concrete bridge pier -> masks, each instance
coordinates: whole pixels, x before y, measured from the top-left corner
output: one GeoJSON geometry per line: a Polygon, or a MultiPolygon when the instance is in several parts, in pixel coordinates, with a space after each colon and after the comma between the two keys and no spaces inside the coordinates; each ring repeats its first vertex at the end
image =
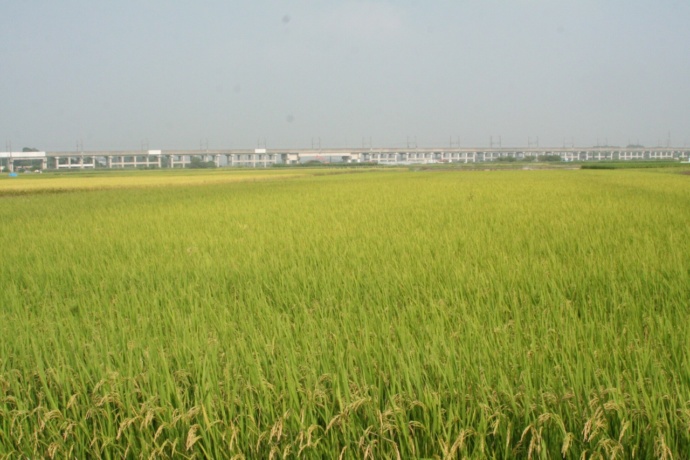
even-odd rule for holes
{"type": "Polygon", "coordinates": [[[174,159],[175,155],[171,155],[170,160],[170,167],[172,168],[177,167],[184,168],[189,162],[189,161],[185,155],[177,155],[178,159],[174,159]]]}

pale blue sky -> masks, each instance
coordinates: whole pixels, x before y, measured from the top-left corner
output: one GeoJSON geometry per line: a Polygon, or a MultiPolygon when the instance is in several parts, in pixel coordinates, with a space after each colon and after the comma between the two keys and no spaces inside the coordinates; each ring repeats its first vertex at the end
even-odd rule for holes
{"type": "Polygon", "coordinates": [[[665,144],[670,131],[672,145],[690,145],[690,1],[525,1],[300,0],[208,1],[42,1],[0,1],[0,151],[9,141],[15,149],[27,146],[48,150],[71,150],[82,140],[85,149],[139,148],[146,139],[150,148],[198,148],[202,138],[211,148],[252,147],[265,138],[268,148],[310,146],[313,138],[321,138],[321,146],[361,146],[363,137],[377,145],[405,145],[408,136],[420,145],[447,145],[459,135],[462,146],[485,146],[500,135],[503,145],[525,145],[538,135],[541,146],[561,145],[565,139],[579,145],[643,143],[649,145],[665,144]]]}

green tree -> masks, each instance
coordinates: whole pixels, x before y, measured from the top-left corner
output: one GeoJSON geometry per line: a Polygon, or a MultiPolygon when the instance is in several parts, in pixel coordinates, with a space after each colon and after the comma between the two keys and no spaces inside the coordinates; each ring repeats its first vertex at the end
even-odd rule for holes
{"type": "Polygon", "coordinates": [[[216,166],[215,162],[211,161],[202,161],[201,157],[196,156],[192,156],[189,163],[187,167],[192,169],[196,169],[215,168],[216,166]]]}

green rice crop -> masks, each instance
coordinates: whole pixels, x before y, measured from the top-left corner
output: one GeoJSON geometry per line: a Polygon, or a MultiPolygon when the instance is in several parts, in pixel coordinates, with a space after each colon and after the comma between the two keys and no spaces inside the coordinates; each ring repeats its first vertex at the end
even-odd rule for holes
{"type": "Polygon", "coordinates": [[[119,184],[89,185],[87,178],[67,177],[60,187],[17,188],[0,197],[0,458],[151,458],[690,458],[690,176],[652,170],[462,171],[372,171],[355,174],[320,175],[301,169],[298,175],[254,174],[271,180],[238,179],[243,174],[224,171],[194,173],[193,185],[183,180],[137,186],[136,173],[118,175],[119,184]]]}
{"type": "Polygon", "coordinates": [[[679,161],[659,160],[628,161],[600,161],[580,163],[580,167],[583,169],[636,169],[659,168],[687,168],[688,164],[679,161]]]}

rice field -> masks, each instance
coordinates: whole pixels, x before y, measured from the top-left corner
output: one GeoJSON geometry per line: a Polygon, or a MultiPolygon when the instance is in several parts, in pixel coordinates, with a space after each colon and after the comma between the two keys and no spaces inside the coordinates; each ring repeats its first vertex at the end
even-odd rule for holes
{"type": "Polygon", "coordinates": [[[53,192],[61,192],[81,190],[97,190],[127,188],[139,188],[177,185],[181,186],[185,185],[190,186],[245,181],[283,179],[313,175],[316,171],[309,171],[271,169],[265,170],[247,169],[234,171],[231,175],[227,171],[219,170],[177,170],[104,170],[53,172],[44,175],[28,174],[23,174],[21,180],[6,177],[0,180],[0,196],[19,194],[53,192]]]}
{"type": "Polygon", "coordinates": [[[674,170],[434,171],[381,170],[327,175],[315,170],[163,172],[0,178],[0,458],[497,458],[653,458],[690,458],[690,177],[674,170]]]}

